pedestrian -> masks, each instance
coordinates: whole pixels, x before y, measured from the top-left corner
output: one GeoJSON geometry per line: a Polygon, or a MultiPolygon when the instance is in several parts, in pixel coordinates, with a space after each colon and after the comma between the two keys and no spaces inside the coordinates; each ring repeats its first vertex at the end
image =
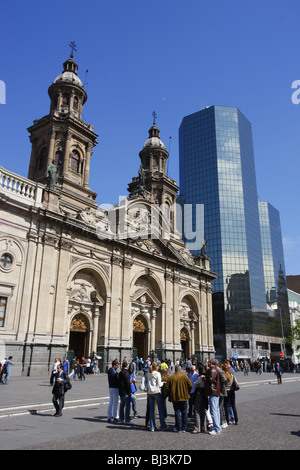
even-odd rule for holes
{"type": "Polygon", "coordinates": [[[161,363],[159,365],[159,371],[162,373],[163,370],[168,370],[169,368],[167,363],[167,359],[163,359],[161,363]]]}
{"type": "Polygon", "coordinates": [[[161,393],[161,389],[163,385],[161,375],[158,370],[158,364],[154,361],[149,368],[149,372],[146,374],[147,382],[147,398],[149,402],[150,412],[150,430],[155,432],[155,402],[157,405],[159,415],[161,430],[165,430],[169,428],[166,424],[164,415],[163,402],[161,393]]]}
{"type": "Polygon", "coordinates": [[[13,356],[9,356],[7,360],[5,362],[3,366],[3,375],[2,382],[3,384],[7,384],[10,376],[11,370],[12,365],[13,367],[13,356]]]}
{"type": "Polygon", "coordinates": [[[226,378],[224,370],[217,364],[216,367],[218,371],[220,380],[220,395],[219,400],[220,420],[220,425],[222,429],[224,429],[228,427],[225,410],[225,397],[227,397],[226,380],[226,378]]]}
{"type": "Polygon", "coordinates": [[[167,394],[169,398],[169,401],[173,404],[173,408],[175,413],[175,425],[174,432],[185,432],[187,428],[188,421],[187,408],[188,401],[190,397],[190,393],[192,389],[192,384],[190,380],[186,375],[182,373],[182,368],[179,364],[175,364],[175,373],[169,377],[166,384],[167,394]]]}
{"type": "Polygon", "coordinates": [[[70,363],[70,369],[69,378],[73,377],[73,380],[75,380],[75,368],[76,360],[77,359],[73,358],[70,363]]]}
{"type": "Polygon", "coordinates": [[[63,369],[69,376],[70,370],[70,364],[68,360],[67,361],[67,357],[64,357],[63,360],[62,367],[63,365],[63,369]]]}
{"type": "Polygon", "coordinates": [[[123,361],[122,368],[119,374],[119,391],[120,401],[119,414],[120,424],[124,423],[125,418],[125,424],[130,424],[130,425],[134,424],[130,419],[130,407],[131,387],[130,378],[129,367],[127,362],[123,361]]]}
{"type": "Polygon", "coordinates": [[[167,407],[167,396],[166,383],[168,379],[169,375],[169,371],[168,368],[167,369],[163,369],[160,373],[161,373],[161,377],[163,384],[163,385],[161,388],[161,392],[163,404],[164,416],[165,420],[168,416],[167,407]]]}
{"type": "MultiPolygon", "coordinates": [[[[201,432],[204,433],[205,431],[205,427],[206,411],[208,411],[208,401],[207,397],[205,393],[205,381],[201,376],[205,375],[206,371],[204,365],[200,362],[198,365],[198,377],[194,384],[195,389],[194,412],[194,418],[195,420],[193,434],[196,434],[201,432]]],[[[207,418],[207,424],[209,424],[209,420],[207,418]]]]}
{"type": "Polygon", "coordinates": [[[134,360],[132,360],[131,364],[130,362],[130,367],[129,367],[132,371],[132,375],[133,375],[135,379],[136,377],[137,369],[136,365],[136,361],[134,360]]]}
{"type": "Polygon", "coordinates": [[[136,380],[134,372],[132,368],[131,367],[129,368],[131,387],[131,396],[130,400],[132,407],[133,414],[133,418],[139,418],[139,416],[137,412],[137,398],[135,393],[136,391],[136,380]]]}
{"type": "Polygon", "coordinates": [[[192,384],[192,389],[190,393],[190,397],[188,407],[188,417],[193,417],[194,413],[194,408],[195,392],[195,388],[194,384],[197,379],[198,379],[199,375],[196,371],[196,369],[195,365],[191,365],[189,368],[190,373],[187,375],[190,380],[192,384]]]}
{"type": "Polygon", "coordinates": [[[189,357],[186,362],[186,374],[188,375],[190,374],[191,364],[192,366],[192,361],[190,357],[189,357]]]}
{"type": "Polygon", "coordinates": [[[85,362],[86,364],[86,374],[89,375],[92,373],[91,359],[92,358],[88,357],[85,362]]]}
{"type": "Polygon", "coordinates": [[[52,387],[54,379],[54,375],[56,374],[58,365],[62,364],[61,363],[61,359],[59,358],[55,358],[55,360],[53,364],[52,365],[50,380],[50,384],[52,387]]]}
{"type": "Polygon", "coordinates": [[[86,366],[87,362],[83,356],[80,363],[80,378],[81,382],[83,379],[85,382],[85,376],[86,366]]]}
{"type": "Polygon", "coordinates": [[[144,365],[143,370],[145,376],[149,371],[149,367],[150,369],[151,363],[150,356],[148,356],[144,363],[144,365]]]}
{"type": "Polygon", "coordinates": [[[74,369],[74,382],[76,379],[76,375],[79,381],[81,377],[81,367],[79,359],[77,357],[74,369]]]}
{"type": "Polygon", "coordinates": [[[92,368],[93,372],[94,375],[98,373],[99,371],[99,363],[97,358],[95,356],[93,360],[93,364],[92,368]]]}
{"type": "Polygon", "coordinates": [[[62,416],[62,411],[64,407],[64,403],[65,395],[66,391],[65,386],[69,382],[69,378],[67,372],[62,370],[64,369],[60,363],[57,367],[57,371],[54,375],[54,383],[52,391],[53,396],[52,401],[56,411],[54,415],[56,417],[62,416]]]}
{"type": "Polygon", "coordinates": [[[215,359],[209,359],[208,362],[208,368],[206,372],[205,376],[201,377],[205,379],[205,388],[209,403],[209,408],[210,412],[213,422],[213,429],[208,433],[211,435],[215,435],[220,434],[221,430],[220,423],[220,411],[219,407],[220,387],[220,379],[218,371],[216,367],[219,362],[215,359]]]}
{"type": "Polygon", "coordinates": [[[283,371],[282,367],[281,367],[279,362],[277,362],[275,366],[275,374],[277,377],[277,381],[278,385],[281,384],[282,384],[282,379],[283,371]]]}
{"type": "Polygon", "coordinates": [[[224,399],[225,404],[225,408],[226,420],[228,424],[235,422],[236,426],[238,423],[238,416],[236,407],[235,392],[235,387],[236,381],[235,376],[230,369],[230,365],[229,361],[223,361],[222,368],[225,374],[226,380],[226,385],[225,383],[227,394],[224,399]],[[234,416],[234,421],[232,420],[230,410],[231,412],[231,408],[234,416]]]}
{"type": "Polygon", "coordinates": [[[117,371],[119,364],[118,360],[116,359],[112,361],[112,366],[107,370],[108,378],[109,392],[110,398],[108,408],[107,417],[107,421],[111,423],[112,417],[114,422],[119,422],[118,408],[119,396],[119,375],[117,371]]]}

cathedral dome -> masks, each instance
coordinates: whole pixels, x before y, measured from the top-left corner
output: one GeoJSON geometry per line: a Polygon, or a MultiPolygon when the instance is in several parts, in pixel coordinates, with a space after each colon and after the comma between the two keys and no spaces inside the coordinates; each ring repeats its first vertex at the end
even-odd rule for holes
{"type": "Polygon", "coordinates": [[[64,82],[77,85],[83,87],[83,85],[79,77],[73,72],[69,71],[65,71],[57,77],[54,81],[54,83],[63,82],[64,82]]]}
{"type": "Polygon", "coordinates": [[[158,128],[156,127],[155,122],[154,122],[152,127],[149,130],[149,136],[144,145],[144,148],[160,148],[166,150],[166,148],[163,142],[161,141],[160,136],[160,132],[158,128]]]}
{"type": "Polygon", "coordinates": [[[164,144],[159,137],[151,137],[147,139],[144,145],[144,148],[153,147],[159,147],[165,149],[166,149],[165,145],[164,144]]]}

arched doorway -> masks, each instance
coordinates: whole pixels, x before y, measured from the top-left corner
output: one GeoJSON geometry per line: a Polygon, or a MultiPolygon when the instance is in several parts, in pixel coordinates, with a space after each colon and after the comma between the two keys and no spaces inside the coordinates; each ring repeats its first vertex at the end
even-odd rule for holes
{"type": "Polygon", "coordinates": [[[67,291],[69,299],[68,312],[70,318],[69,323],[69,351],[72,351],[76,357],[86,357],[95,352],[102,346],[101,341],[104,337],[105,325],[105,287],[103,279],[96,271],[91,268],[84,268],[76,272],[72,277],[68,286],[67,291]]]}
{"type": "Polygon", "coordinates": [[[189,351],[189,346],[188,333],[186,329],[184,328],[183,328],[180,333],[180,340],[182,351],[183,359],[185,360],[190,356],[189,351]]]}
{"type": "Polygon", "coordinates": [[[147,328],[146,321],[143,317],[142,315],[138,315],[133,322],[133,348],[135,348],[137,352],[138,357],[146,358],[148,354],[147,349],[148,351],[147,344],[147,328]]]}
{"type": "Polygon", "coordinates": [[[78,314],[72,319],[70,327],[69,350],[74,352],[74,356],[79,358],[86,357],[87,353],[88,339],[88,323],[86,318],[83,314],[78,314]]]}

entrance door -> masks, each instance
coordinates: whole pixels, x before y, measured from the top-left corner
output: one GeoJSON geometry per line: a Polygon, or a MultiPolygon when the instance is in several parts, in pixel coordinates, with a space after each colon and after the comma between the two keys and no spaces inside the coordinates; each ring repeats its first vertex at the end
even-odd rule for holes
{"type": "Polygon", "coordinates": [[[138,357],[142,357],[144,359],[146,358],[148,354],[147,349],[147,330],[146,323],[142,315],[138,315],[134,321],[133,324],[133,347],[137,349],[137,351],[138,357]]]}
{"type": "Polygon", "coordinates": [[[86,357],[86,334],[85,332],[81,332],[71,331],[70,334],[69,345],[69,349],[74,352],[74,357],[79,358],[86,357]]]}
{"type": "Polygon", "coordinates": [[[181,331],[180,338],[181,346],[183,353],[183,359],[186,360],[189,354],[188,341],[188,337],[187,333],[185,329],[182,329],[181,331]]]}
{"type": "Polygon", "coordinates": [[[88,335],[87,320],[84,315],[78,314],[73,319],[71,323],[70,329],[69,344],[69,350],[74,350],[74,356],[80,358],[85,357],[88,353],[88,335]]]}

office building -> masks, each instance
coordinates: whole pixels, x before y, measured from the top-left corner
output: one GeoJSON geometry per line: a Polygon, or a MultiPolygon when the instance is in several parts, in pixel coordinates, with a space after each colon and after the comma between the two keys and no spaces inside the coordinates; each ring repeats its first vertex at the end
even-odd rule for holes
{"type": "MultiPolygon", "coordinates": [[[[207,254],[210,258],[212,270],[218,274],[218,278],[213,281],[213,307],[214,335],[216,354],[220,357],[224,356],[256,359],[262,352],[264,356],[275,358],[282,347],[281,332],[277,337],[272,326],[278,314],[266,304],[265,276],[266,268],[263,257],[260,213],[258,203],[255,166],[251,125],[238,108],[221,106],[211,106],[185,117],[182,122],[179,131],[181,204],[204,204],[204,234],[207,254]]],[[[271,284],[267,284],[268,294],[277,296],[271,289],[276,286],[277,275],[273,273],[271,284]]],[[[274,244],[272,254],[276,257],[278,246],[274,244]]],[[[279,262],[283,266],[280,249],[280,258],[279,262]]],[[[280,237],[277,241],[280,245],[280,237]]]]}

